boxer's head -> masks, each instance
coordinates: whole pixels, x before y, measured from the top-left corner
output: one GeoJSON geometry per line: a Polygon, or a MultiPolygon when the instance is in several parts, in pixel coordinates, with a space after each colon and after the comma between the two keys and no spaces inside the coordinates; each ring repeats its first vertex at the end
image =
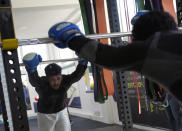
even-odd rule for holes
{"type": "Polygon", "coordinates": [[[133,28],[132,32],[133,40],[141,41],[145,40],[156,33],[157,32],[162,31],[177,30],[177,26],[175,22],[175,21],[171,15],[166,12],[153,11],[142,14],[140,17],[138,17],[133,23],[133,28]]]}
{"type": "Polygon", "coordinates": [[[49,82],[50,87],[54,89],[59,89],[60,85],[62,81],[62,68],[58,65],[54,63],[51,63],[53,64],[48,64],[50,65],[46,66],[45,70],[46,76],[49,82]]]}

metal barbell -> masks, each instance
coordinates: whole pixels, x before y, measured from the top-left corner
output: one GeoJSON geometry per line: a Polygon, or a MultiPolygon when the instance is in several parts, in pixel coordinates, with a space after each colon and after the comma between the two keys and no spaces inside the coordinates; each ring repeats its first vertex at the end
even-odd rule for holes
{"type": "MultiPolygon", "coordinates": [[[[66,58],[68,59],[64,59],[52,60],[42,61],[41,64],[45,64],[54,63],[65,62],[74,61],[83,60],[80,58],[66,58]]],[[[24,63],[20,63],[20,66],[25,66],[24,63]]]]}
{"type": "MultiPolygon", "coordinates": [[[[50,38],[34,38],[32,39],[19,39],[18,42],[15,38],[15,40],[13,39],[9,40],[10,43],[11,41],[11,44],[8,44],[8,39],[6,41],[6,46],[7,46],[6,48],[3,44],[5,43],[1,42],[0,44],[0,48],[1,46],[3,49],[3,45],[5,50],[12,49],[17,46],[13,46],[13,48],[9,48],[9,45],[13,44],[11,45],[15,44],[13,43],[18,44],[18,46],[32,45],[43,44],[58,43],[59,43],[59,42],[50,38]]],[[[110,38],[123,37],[130,36],[131,34],[131,32],[117,32],[113,33],[101,34],[96,34],[86,35],[87,38],[94,39],[103,39],[110,38]]]]}

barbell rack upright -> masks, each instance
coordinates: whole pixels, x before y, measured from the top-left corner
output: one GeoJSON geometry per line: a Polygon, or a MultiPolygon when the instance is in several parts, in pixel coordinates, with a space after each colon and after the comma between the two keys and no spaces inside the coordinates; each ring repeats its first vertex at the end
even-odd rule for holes
{"type": "MultiPolygon", "coordinates": [[[[8,127],[5,127],[6,131],[10,130],[11,131],[29,131],[29,127],[25,102],[21,77],[19,64],[18,57],[17,49],[9,50],[2,50],[2,48],[0,48],[0,57],[1,63],[0,61],[1,75],[1,81],[3,89],[3,93],[5,101],[5,103],[7,111],[8,123],[9,123],[8,127]],[[13,69],[13,74],[12,72],[13,69]]],[[[15,39],[15,33],[13,22],[12,11],[11,0],[0,0],[0,35],[1,41],[5,39],[15,39]]]]}

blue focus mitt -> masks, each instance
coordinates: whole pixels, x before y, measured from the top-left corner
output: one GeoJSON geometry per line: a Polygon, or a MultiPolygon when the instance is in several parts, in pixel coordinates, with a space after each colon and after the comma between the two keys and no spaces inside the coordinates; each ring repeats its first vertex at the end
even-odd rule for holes
{"type": "Polygon", "coordinates": [[[37,71],[37,66],[38,66],[41,61],[42,63],[42,57],[36,53],[30,53],[26,54],[23,58],[23,62],[25,65],[27,70],[31,72],[31,73],[37,71]]]}
{"type": "Polygon", "coordinates": [[[59,41],[59,43],[55,43],[55,45],[59,48],[64,48],[68,47],[69,41],[75,37],[78,36],[84,36],[81,32],[78,26],[72,23],[68,22],[62,22],[54,25],[50,28],[48,33],[49,37],[54,39],[55,40],[59,41]]]}

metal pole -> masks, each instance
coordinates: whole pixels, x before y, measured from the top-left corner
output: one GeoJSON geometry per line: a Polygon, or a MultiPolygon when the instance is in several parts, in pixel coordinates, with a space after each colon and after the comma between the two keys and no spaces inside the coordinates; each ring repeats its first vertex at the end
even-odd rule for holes
{"type": "MultiPolygon", "coordinates": [[[[54,63],[64,62],[75,61],[82,60],[79,58],[67,58],[69,59],[64,59],[54,60],[42,61],[41,64],[45,64],[54,63]]],[[[20,66],[26,66],[22,63],[20,63],[20,66]]]]}
{"type": "MultiPolygon", "coordinates": [[[[7,83],[5,70],[4,68],[4,64],[3,57],[1,49],[0,50],[0,71],[1,79],[3,90],[5,102],[7,113],[9,125],[9,129],[10,131],[14,131],[13,126],[13,122],[11,109],[10,104],[11,106],[10,101],[8,94],[8,87],[7,83]]],[[[7,128],[6,126],[5,128],[7,128]]]]}
{"type": "Polygon", "coordinates": [[[87,38],[94,39],[99,39],[112,38],[120,37],[124,37],[132,35],[131,32],[114,32],[114,33],[100,34],[98,34],[86,35],[87,38]]]}
{"type": "MultiPolygon", "coordinates": [[[[123,129],[123,131],[133,131],[133,126],[131,110],[130,103],[128,95],[127,78],[127,73],[125,72],[119,71],[121,72],[113,72],[114,79],[116,92],[118,96],[118,102],[117,100],[118,107],[119,119],[122,123],[123,129]]],[[[118,5],[117,0],[106,0],[107,2],[108,13],[109,19],[110,28],[111,32],[114,32],[118,30],[120,31],[120,25],[118,13],[118,5]]],[[[111,44],[118,46],[119,45],[124,45],[121,38],[117,37],[119,38],[112,38],[111,40],[111,44]]]]}
{"type": "MultiPolygon", "coordinates": [[[[50,38],[35,38],[31,39],[22,39],[18,40],[19,46],[32,45],[43,44],[58,43],[59,43],[59,42],[50,38]]],[[[101,39],[110,38],[123,37],[130,36],[131,34],[131,32],[117,32],[113,33],[103,34],[98,34],[86,35],[87,38],[94,39],[101,39]]],[[[2,46],[2,43],[0,43],[0,46],[2,46]]]]}
{"type": "MultiPolygon", "coordinates": [[[[9,128],[10,131],[29,131],[29,126],[28,122],[27,113],[25,102],[23,89],[20,71],[19,65],[18,54],[17,49],[11,50],[4,50],[0,49],[0,71],[1,79],[3,90],[5,102],[7,113],[9,126],[4,129],[9,128]],[[9,61],[14,61],[12,62],[9,61]]],[[[6,39],[15,39],[15,33],[13,21],[11,3],[12,0],[0,0],[0,40],[2,41],[6,39]]]]}

